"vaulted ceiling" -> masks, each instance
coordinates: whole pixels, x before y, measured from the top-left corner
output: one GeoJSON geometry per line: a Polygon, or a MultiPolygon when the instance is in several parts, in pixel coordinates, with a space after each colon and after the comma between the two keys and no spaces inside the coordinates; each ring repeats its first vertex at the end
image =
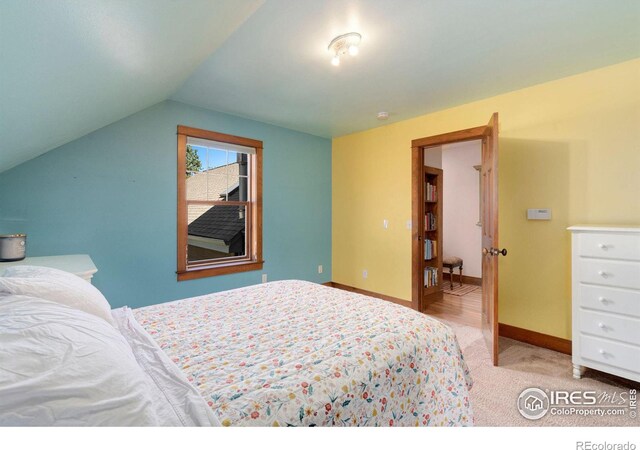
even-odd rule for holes
{"type": "Polygon", "coordinates": [[[640,57],[640,2],[588,0],[456,0],[267,0],[139,0],[121,1],[99,0],[3,0],[0,4],[0,172],[167,98],[326,137],[336,136],[380,125],[375,113],[385,109],[395,121],[634,58],[640,57]],[[345,59],[339,67],[331,66],[327,45],[334,36],[353,30],[363,35],[359,56],[345,59]]]}
{"type": "Polygon", "coordinates": [[[0,171],[4,170],[166,99],[175,92],[206,58],[216,51],[237,28],[263,2],[254,0],[179,1],[169,0],[1,0],[0,12],[0,171]]]}

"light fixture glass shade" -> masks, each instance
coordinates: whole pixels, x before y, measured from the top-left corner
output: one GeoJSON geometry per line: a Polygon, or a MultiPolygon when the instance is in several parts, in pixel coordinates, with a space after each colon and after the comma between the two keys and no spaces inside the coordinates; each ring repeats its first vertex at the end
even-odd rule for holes
{"type": "Polygon", "coordinates": [[[336,37],[329,43],[328,50],[334,55],[331,62],[335,66],[339,65],[340,61],[339,62],[340,57],[347,54],[351,56],[356,56],[359,52],[359,46],[361,39],[361,35],[355,32],[351,32],[336,37]]]}

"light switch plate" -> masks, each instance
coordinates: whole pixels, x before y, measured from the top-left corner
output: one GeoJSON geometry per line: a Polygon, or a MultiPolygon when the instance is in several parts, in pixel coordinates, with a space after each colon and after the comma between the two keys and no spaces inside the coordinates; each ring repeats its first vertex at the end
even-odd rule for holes
{"type": "Polygon", "coordinates": [[[551,220],[551,209],[547,208],[544,208],[540,209],[528,209],[527,212],[527,219],[530,220],[551,220]]]}

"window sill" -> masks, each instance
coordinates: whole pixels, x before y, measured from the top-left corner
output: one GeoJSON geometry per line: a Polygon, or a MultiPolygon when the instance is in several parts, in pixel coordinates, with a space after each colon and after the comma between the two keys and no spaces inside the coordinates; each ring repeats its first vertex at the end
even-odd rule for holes
{"type": "Polygon", "coordinates": [[[182,272],[177,272],[177,281],[183,281],[190,280],[221,275],[250,271],[261,270],[263,267],[264,261],[242,261],[244,262],[233,263],[222,265],[198,267],[194,267],[182,272]]]}

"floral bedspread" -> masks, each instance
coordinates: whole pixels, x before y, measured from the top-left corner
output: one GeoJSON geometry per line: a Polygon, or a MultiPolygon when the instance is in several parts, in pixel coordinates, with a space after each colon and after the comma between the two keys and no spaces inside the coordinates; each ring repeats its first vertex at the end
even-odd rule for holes
{"type": "Polygon", "coordinates": [[[405,307],[369,297],[304,281],[278,281],[229,291],[141,308],[133,311],[136,319],[197,388],[225,426],[330,426],[473,425],[473,416],[468,395],[472,382],[454,333],[449,327],[436,320],[405,307]]]}

